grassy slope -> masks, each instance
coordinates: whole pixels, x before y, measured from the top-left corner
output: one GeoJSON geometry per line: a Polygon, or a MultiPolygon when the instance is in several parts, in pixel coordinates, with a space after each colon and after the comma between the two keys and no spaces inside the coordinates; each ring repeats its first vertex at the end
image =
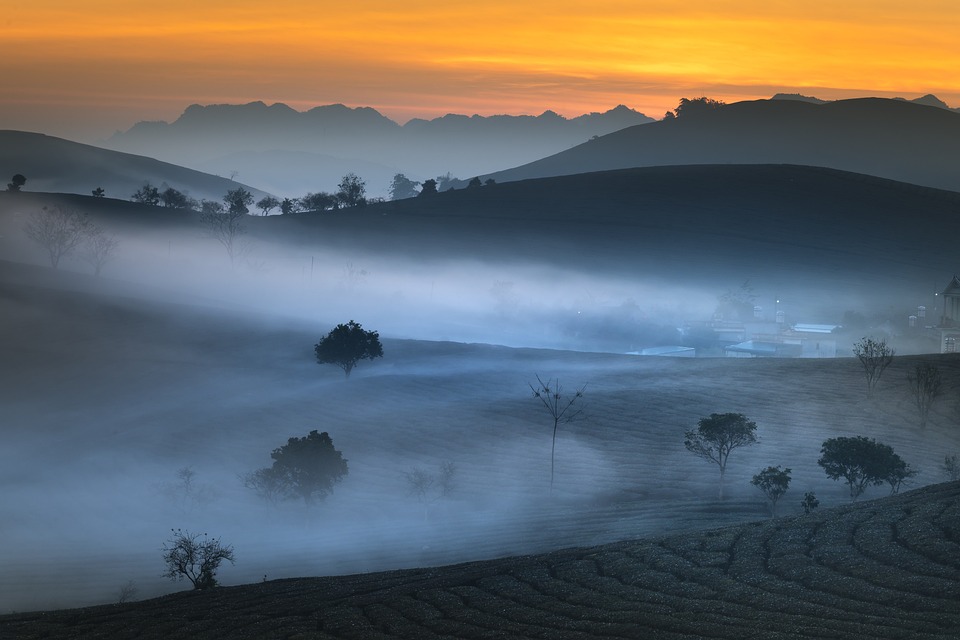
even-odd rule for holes
{"type": "Polygon", "coordinates": [[[711,531],[438,568],[327,578],[282,580],[204,592],[187,592],[149,601],[76,610],[0,617],[0,631],[18,638],[143,638],[193,637],[214,638],[597,638],[720,638],[947,639],[960,634],[960,545],[960,483],[933,486],[889,499],[802,516],[711,531]]]}

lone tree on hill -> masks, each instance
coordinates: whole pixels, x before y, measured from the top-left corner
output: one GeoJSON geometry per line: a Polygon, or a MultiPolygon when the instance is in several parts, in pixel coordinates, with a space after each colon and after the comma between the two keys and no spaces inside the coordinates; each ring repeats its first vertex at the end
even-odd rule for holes
{"type": "Polygon", "coordinates": [[[215,575],[217,570],[224,560],[235,563],[233,546],[223,546],[219,538],[210,538],[205,534],[195,534],[179,529],[172,529],[173,537],[162,546],[163,558],[167,566],[164,576],[176,581],[188,578],[195,589],[200,590],[217,586],[215,575]]]}
{"type": "Polygon", "coordinates": [[[729,413],[719,414],[713,413],[708,417],[699,419],[698,430],[686,431],[684,444],[686,449],[707,461],[718,465],[720,472],[720,479],[717,498],[723,498],[724,479],[729,455],[735,449],[754,444],[757,440],[756,434],[757,424],[739,413],[729,413]]]}
{"type": "Polygon", "coordinates": [[[11,181],[7,186],[7,191],[12,192],[19,192],[26,182],[26,178],[21,174],[16,174],[12,176],[11,181]]]}
{"type": "Polygon", "coordinates": [[[939,368],[929,363],[921,363],[916,365],[913,373],[907,376],[920,416],[920,428],[925,428],[932,403],[940,395],[942,384],[942,379],[939,368]]]}
{"type": "Polygon", "coordinates": [[[882,339],[864,338],[853,345],[853,353],[860,361],[864,369],[868,390],[868,396],[872,394],[884,370],[891,364],[895,351],[882,339]]]}
{"type": "Polygon", "coordinates": [[[344,370],[345,377],[349,377],[352,370],[361,360],[378,358],[384,356],[378,332],[364,330],[360,324],[351,320],[346,324],[339,324],[315,345],[315,353],[318,364],[335,364],[344,370]]]}
{"type": "Polygon", "coordinates": [[[91,191],[92,196],[96,198],[101,198],[105,197],[105,190],[101,187],[97,187],[91,191]]]}
{"type": "Polygon", "coordinates": [[[434,195],[438,193],[437,181],[433,179],[428,179],[423,182],[418,197],[434,195]]]}
{"type": "Polygon", "coordinates": [[[28,238],[32,240],[46,250],[52,267],[57,270],[60,260],[73,253],[85,240],[91,228],[91,223],[85,215],[74,210],[66,209],[56,206],[49,208],[45,206],[39,211],[30,216],[23,229],[28,238]]]}
{"type": "Polygon", "coordinates": [[[331,494],[336,483],[341,481],[348,473],[347,461],[334,446],[328,433],[313,430],[304,438],[289,438],[287,444],[271,452],[272,466],[255,471],[244,478],[244,484],[268,500],[283,499],[303,499],[305,504],[309,506],[331,494]]]}
{"type": "Polygon", "coordinates": [[[832,438],[824,441],[818,463],[830,479],[837,480],[843,478],[848,484],[851,501],[855,501],[870,485],[877,486],[886,483],[890,484],[892,493],[897,493],[902,483],[907,479],[914,476],[916,472],[897,455],[890,446],[862,436],[832,438]]]}
{"type": "Polygon", "coordinates": [[[547,411],[552,421],[551,467],[550,476],[550,490],[552,494],[554,481],[555,459],[555,446],[558,427],[561,422],[569,423],[578,417],[583,411],[582,407],[573,407],[583,396],[585,385],[575,390],[571,396],[565,396],[558,379],[544,381],[537,375],[538,386],[529,385],[535,399],[539,399],[547,411]]]}
{"type": "Polygon", "coordinates": [[[776,507],[779,500],[788,490],[791,478],[791,468],[782,469],[779,465],[775,467],[770,466],[753,476],[751,483],[763,492],[770,504],[771,517],[776,517],[776,507]]]}

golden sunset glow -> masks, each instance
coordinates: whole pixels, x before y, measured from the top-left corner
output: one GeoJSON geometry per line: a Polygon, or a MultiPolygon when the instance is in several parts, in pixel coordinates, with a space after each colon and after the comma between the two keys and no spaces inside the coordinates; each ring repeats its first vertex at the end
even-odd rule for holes
{"type": "Polygon", "coordinates": [[[663,2],[583,1],[455,3],[363,1],[348,3],[285,0],[142,3],[125,0],[36,1],[5,12],[0,40],[0,68],[5,85],[0,97],[0,128],[47,130],[125,128],[142,119],[175,119],[190,103],[284,102],[298,109],[339,102],[353,106],[371,106],[399,121],[448,113],[539,113],[548,108],[569,116],[625,104],[657,118],[684,96],[705,95],[729,101],[767,97],[779,91],[829,98],[877,95],[913,97],[932,92],[953,106],[960,106],[960,5],[951,0],[812,2],[689,0],[677,8],[663,2]]]}

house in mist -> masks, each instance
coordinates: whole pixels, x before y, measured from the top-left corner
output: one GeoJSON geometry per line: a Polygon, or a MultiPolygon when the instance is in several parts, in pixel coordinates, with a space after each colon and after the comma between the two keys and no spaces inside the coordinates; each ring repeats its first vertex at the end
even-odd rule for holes
{"type": "Polygon", "coordinates": [[[957,353],[957,346],[960,341],[960,278],[955,274],[952,280],[940,295],[942,299],[942,313],[938,324],[940,345],[940,353],[957,353]]]}

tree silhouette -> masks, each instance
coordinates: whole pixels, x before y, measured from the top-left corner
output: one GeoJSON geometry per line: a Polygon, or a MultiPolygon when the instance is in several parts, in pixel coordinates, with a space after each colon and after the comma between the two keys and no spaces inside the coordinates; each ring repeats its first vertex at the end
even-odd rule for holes
{"type": "Polygon", "coordinates": [[[11,182],[7,186],[7,191],[12,192],[19,192],[26,182],[26,178],[21,174],[16,174],[12,176],[11,182]]]}
{"type": "Polygon", "coordinates": [[[97,198],[101,198],[105,197],[105,190],[101,187],[97,187],[96,189],[92,190],[91,195],[92,193],[92,196],[97,198]]]}
{"type": "Polygon", "coordinates": [[[249,211],[248,207],[253,204],[254,198],[252,194],[241,186],[236,189],[229,190],[223,199],[229,213],[236,215],[246,215],[249,211]]]}
{"type": "Polygon", "coordinates": [[[207,229],[208,233],[220,243],[227,251],[231,264],[235,263],[236,258],[240,257],[247,248],[241,240],[246,230],[243,221],[247,210],[241,199],[228,209],[221,203],[204,200],[201,204],[200,221],[207,229]]]}
{"type": "Polygon", "coordinates": [[[702,459],[718,465],[720,473],[720,480],[718,490],[718,498],[723,498],[724,479],[729,455],[735,449],[753,444],[757,441],[756,434],[757,425],[742,414],[736,413],[714,414],[699,420],[698,429],[686,432],[684,444],[687,449],[702,459]]]}
{"type": "Polygon", "coordinates": [[[434,195],[438,193],[437,185],[437,181],[433,179],[427,179],[422,184],[420,194],[419,192],[418,197],[434,195]]]}
{"type": "Polygon", "coordinates": [[[159,205],[161,199],[161,195],[158,189],[147,182],[130,197],[133,202],[155,206],[159,205]]]}
{"type": "Polygon", "coordinates": [[[188,208],[189,202],[190,201],[187,195],[178,190],[168,186],[164,191],[160,193],[160,200],[164,207],[182,209],[188,208]]]}
{"type": "Polygon", "coordinates": [[[770,504],[771,513],[771,517],[775,517],[777,503],[787,490],[791,479],[791,468],[781,469],[779,465],[775,467],[770,466],[753,476],[751,483],[763,492],[770,504]]]}
{"type": "Polygon", "coordinates": [[[339,324],[315,345],[315,353],[318,364],[334,364],[340,367],[348,378],[352,370],[361,360],[378,358],[384,355],[377,331],[365,331],[360,324],[351,320],[346,324],[339,324]]]}
{"type": "Polygon", "coordinates": [[[31,215],[24,226],[24,232],[28,237],[47,251],[52,267],[57,270],[61,259],[73,253],[84,240],[91,227],[91,223],[86,216],[74,210],[65,209],[58,206],[50,208],[44,206],[42,210],[31,215]]]}
{"type": "Polygon", "coordinates": [[[218,585],[214,575],[224,560],[235,563],[233,546],[223,546],[219,538],[210,538],[205,534],[195,534],[179,529],[172,529],[173,537],[164,544],[162,550],[167,569],[163,575],[173,580],[188,578],[197,590],[211,588],[218,585]]]}
{"type": "Polygon", "coordinates": [[[538,386],[529,385],[535,399],[539,399],[547,411],[552,421],[552,436],[551,455],[550,488],[551,494],[554,485],[555,463],[555,446],[558,427],[561,422],[568,423],[572,421],[582,414],[582,407],[573,407],[583,396],[585,385],[575,390],[572,396],[565,396],[558,379],[545,382],[537,375],[538,386]]]}
{"type": "Polygon", "coordinates": [[[417,196],[416,187],[418,183],[409,179],[403,173],[398,173],[394,175],[389,191],[391,200],[397,200],[409,198],[417,196]]]}
{"type": "Polygon", "coordinates": [[[308,506],[332,493],[334,485],[342,480],[348,473],[347,461],[334,446],[328,433],[313,430],[304,438],[289,437],[287,444],[271,452],[272,466],[258,470],[245,478],[245,484],[265,497],[278,497],[282,499],[303,499],[308,506]]]}
{"type": "Polygon", "coordinates": [[[263,216],[267,216],[272,209],[277,208],[281,204],[279,200],[272,196],[265,196],[256,203],[256,206],[260,209],[263,216]]]}
{"type": "Polygon", "coordinates": [[[916,365],[913,373],[907,376],[915,403],[920,415],[920,428],[925,428],[932,403],[940,394],[942,386],[942,379],[939,368],[929,363],[921,363],[916,365]]]}
{"type": "Polygon", "coordinates": [[[364,206],[367,202],[365,196],[366,186],[364,181],[351,172],[344,175],[339,184],[336,196],[338,203],[343,207],[353,207],[364,206]]]}
{"type": "Polygon", "coordinates": [[[823,442],[818,462],[829,478],[835,480],[844,479],[848,484],[851,501],[855,501],[870,485],[890,484],[892,493],[896,493],[904,481],[917,474],[889,446],[863,436],[831,438],[823,442]]]}
{"type": "Polygon", "coordinates": [[[868,395],[872,395],[875,388],[880,379],[883,372],[892,362],[895,351],[882,339],[876,339],[865,337],[853,345],[853,353],[859,360],[863,367],[868,389],[868,395]]]}

